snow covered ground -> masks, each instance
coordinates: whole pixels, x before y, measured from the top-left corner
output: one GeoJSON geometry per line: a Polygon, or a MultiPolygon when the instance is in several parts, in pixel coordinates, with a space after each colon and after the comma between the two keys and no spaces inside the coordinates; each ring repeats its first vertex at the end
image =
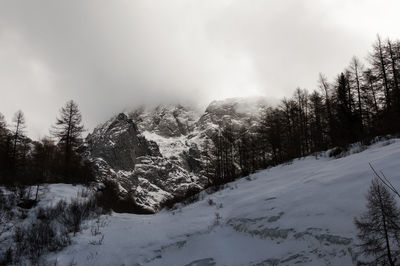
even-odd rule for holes
{"type": "Polygon", "coordinates": [[[296,160],[292,163],[264,170],[250,176],[229,184],[225,189],[212,194],[203,193],[198,202],[169,211],[164,210],[154,215],[115,214],[101,217],[104,221],[100,229],[104,237],[103,241],[95,242],[93,232],[89,227],[73,238],[73,244],[59,253],[47,255],[47,261],[59,265],[149,265],[279,265],[354,265],[357,256],[356,229],[352,220],[365,210],[365,196],[373,175],[368,163],[372,164],[378,171],[383,171],[396,187],[400,187],[400,139],[375,143],[365,151],[337,159],[322,156],[318,159],[312,156],[296,160]]]}

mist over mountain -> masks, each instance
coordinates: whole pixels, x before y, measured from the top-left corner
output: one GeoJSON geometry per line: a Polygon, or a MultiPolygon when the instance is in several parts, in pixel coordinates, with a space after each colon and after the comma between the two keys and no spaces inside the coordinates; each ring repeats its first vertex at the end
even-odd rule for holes
{"type": "Polygon", "coordinates": [[[0,5],[0,91],[8,97],[0,97],[1,110],[10,124],[13,113],[20,109],[25,110],[29,136],[36,139],[48,135],[48,129],[54,121],[54,115],[64,103],[72,98],[81,106],[86,126],[90,131],[98,124],[125,108],[136,108],[141,105],[176,104],[198,105],[203,109],[213,100],[226,98],[259,95],[278,99],[290,96],[297,86],[311,90],[317,89],[318,72],[323,72],[332,80],[353,55],[363,57],[378,33],[391,38],[399,36],[398,0],[389,0],[383,5],[374,0],[358,1],[258,1],[250,4],[243,0],[213,1],[188,1],[174,0],[163,3],[152,1],[121,1],[113,2],[88,0],[81,2],[70,1],[62,3],[46,0],[24,3],[18,1],[4,0],[0,5]]]}
{"type": "Polygon", "coordinates": [[[271,0],[267,1],[225,0],[91,0],[69,1],[40,0],[34,1],[0,0],[0,266],[34,265],[83,266],[131,265],[136,266],[181,266],[398,265],[400,260],[400,21],[398,0],[271,0]]]}

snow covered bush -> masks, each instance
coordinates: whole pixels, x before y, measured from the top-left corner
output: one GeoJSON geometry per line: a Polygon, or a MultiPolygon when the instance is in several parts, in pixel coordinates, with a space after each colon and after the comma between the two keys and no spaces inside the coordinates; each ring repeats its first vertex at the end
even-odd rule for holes
{"type": "Polygon", "coordinates": [[[38,221],[26,226],[17,227],[14,231],[13,239],[15,244],[15,257],[25,257],[29,258],[33,262],[37,262],[41,255],[46,251],[56,251],[61,249],[67,246],[70,242],[70,238],[68,234],[64,231],[62,227],[57,227],[55,224],[42,221],[38,221]]]}
{"type": "Polygon", "coordinates": [[[77,199],[73,199],[61,216],[61,220],[64,226],[71,232],[75,234],[80,231],[80,228],[82,221],[88,218],[97,216],[100,212],[97,207],[95,200],[91,199],[87,201],[81,201],[77,199]]]}
{"type": "Polygon", "coordinates": [[[209,198],[208,201],[207,201],[210,206],[215,205],[215,203],[212,198],[209,198]]]}
{"type": "Polygon", "coordinates": [[[8,221],[12,218],[13,214],[14,215],[12,211],[16,204],[16,199],[14,195],[15,194],[5,194],[1,189],[0,192],[0,237],[2,232],[8,230],[6,229],[8,221]]]}
{"type": "MultiPolygon", "coordinates": [[[[13,225],[12,225],[11,221],[15,215],[13,210],[16,205],[16,199],[14,194],[5,194],[0,188],[0,244],[6,240],[6,236],[11,229],[13,225]]],[[[12,261],[12,250],[9,248],[2,250],[0,247],[0,265],[9,265],[12,261]]]]}
{"type": "MultiPolygon", "coordinates": [[[[0,250],[0,265],[20,264],[25,265],[28,260],[33,264],[40,264],[42,255],[47,253],[61,250],[70,244],[72,236],[81,231],[81,227],[85,220],[98,217],[103,211],[98,207],[94,195],[90,196],[71,199],[71,201],[60,200],[54,205],[47,205],[43,204],[30,210],[26,210],[19,207],[15,204],[16,200],[9,199],[4,201],[5,196],[1,193],[0,206],[1,227],[8,229],[8,236],[0,239],[6,241],[4,247],[9,247],[8,249],[0,250]],[[21,215],[9,218],[4,214],[7,214],[6,209],[10,209],[10,213],[26,213],[21,219],[21,215]],[[16,225],[12,227],[5,227],[7,223],[16,225]]],[[[13,197],[14,193],[9,193],[9,197],[13,197]]]]}

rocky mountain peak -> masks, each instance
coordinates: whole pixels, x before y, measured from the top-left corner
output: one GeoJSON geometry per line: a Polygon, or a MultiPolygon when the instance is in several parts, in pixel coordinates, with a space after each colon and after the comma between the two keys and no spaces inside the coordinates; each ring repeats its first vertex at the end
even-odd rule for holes
{"type": "Polygon", "coordinates": [[[207,180],[204,171],[211,149],[210,145],[212,136],[219,125],[231,124],[235,127],[249,127],[257,118],[264,105],[262,99],[253,99],[234,98],[225,100],[212,102],[202,114],[193,108],[180,105],[161,105],[151,108],[142,107],[132,111],[119,114],[98,127],[86,138],[89,155],[97,164],[103,178],[110,178],[116,180],[120,186],[120,194],[133,196],[138,204],[147,210],[155,212],[161,208],[164,202],[175,197],[182,197],[189,191],[197,191],[206,186],[207,180]]]}
{"type": "Polygon", "coordinates": [[[183,106],[178,104],[179,105],[159,105],[154,108],[144,109],[146,108],[141,108],[129,113],[129,117],[138,124],[138,127],[141,132],[147,131],[152,132],[165,137],[178,137],[187,134],[194,130],[194,125],[200,115],[192,108],[183,106]]]}
{"type": "Polygon", "coordinates": [[[263,109],[269,104],[266,98],[260,97],[250,97],[248,98],[230,98],[211,102],[207,107],[204,113],[201,117],[197,123],[197,127],[204,130],[217,126],[224,126],[229,124],[237,128],[245,126],[249,126],[253,124],[258,118],[263,109]]]}

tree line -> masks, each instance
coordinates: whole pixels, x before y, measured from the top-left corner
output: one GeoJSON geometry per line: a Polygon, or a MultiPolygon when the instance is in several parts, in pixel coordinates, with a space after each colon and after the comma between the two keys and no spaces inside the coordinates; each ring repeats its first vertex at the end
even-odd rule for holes
{"type": "Polygon", "coordinates": [[[77,104],[71,100],[62,107],[54,125],[50,131],[51,135],[38,141],[33,141],[26,136],[26,125],[24,113],[21,110],[16,112],[12,120],[12,125],[7,125],[4,116],[0,113],[0,184],[9,186],[20,187],[30,186],[43,183],[55,183],[59,182],[70,183],[87,183],[94,179],[91,163],[80,155],[80,148],[83,141],[82,136],[84,129],[82,122],[82,117],[77,104]]]}
{"type": "Polygon", "coordinates": [[[220,127],[212,137],[212,154],[208,163],[207,173],[211,184],[222,184],[241,176],[245,176],[257,170],[289,161],[293,159],[333,148],[332,155],[340,153],[347,149],[349,143],[360,142],[367,144],[376,136],[391,134],[398,134],[400,130],[400,41],[384,40],[378,35],[374,43],[365,63],[356,57],[352,58],[349,65],[330,82],[324,74],[319,74],[318,88],[311,92],[305,89],[297,88],[292,97],[283,99],[277,107],[269,107],[264,110],[259,120],[258,125],[253,128],[235,128],[229,124],[220,127]]]}

